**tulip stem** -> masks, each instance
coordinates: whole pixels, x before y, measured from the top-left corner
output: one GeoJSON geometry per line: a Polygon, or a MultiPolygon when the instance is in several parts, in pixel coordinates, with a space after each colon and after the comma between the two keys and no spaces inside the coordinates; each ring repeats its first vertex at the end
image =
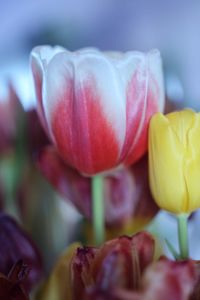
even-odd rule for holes
{"type": "Polygon", "coordinates": [[[189,255],[188,242],[188,231],[187,224],[188,214],[179,214],[178,216],[177,214],[178,228],[178,233],[179,243],[180,255],[180,259],[187,259],[189,255]]]}
{"type": "Polygon", "coordinates": [[[103,191],[104,191],[103,187],[104,179],[101,175],[97,175],[93,177],[92,178],[92,210],[93,226],[94,238],[96,245],[99,245],[103,243],[105,238],[105,225],[104,202],[103,191]]]}

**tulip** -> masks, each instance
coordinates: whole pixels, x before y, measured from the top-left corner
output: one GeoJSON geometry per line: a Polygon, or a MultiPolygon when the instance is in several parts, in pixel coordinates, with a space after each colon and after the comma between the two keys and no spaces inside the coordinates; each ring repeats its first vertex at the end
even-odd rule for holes
{"type": "Polygon", "coordinates": [[[159,207],[175,214],[186,213],[190,213],[200,207],[200,191],[199,187],[200,169],[200,144],[199,140],[200,134],[200,114],[189,110],[182,110],[184,111],[170,113],[165,116],[159,113],[152,117],[149,130],[149,158],[150,184],[153,196],[159,207]]]}
{"type": "Polygon", "coordinates": [[[187,258],[189,254],[187,232],[187,218],[190,213],[200,207],[200,191],[199,187],[200,169],[200,145],[199,141],[200,133],[200,114],[196,113],[191,110],[182,110],[184,111],[170,113],[165,116],[159,113],[152,117],[149,130],[149,160],[150,184],[153,196],[159,207],[177,215],[178,225],[178,230],[180,254],[180,258],[187,258]]]}
{"type": "Polygon", "coordinates": [[[162,258],[154,262],[154,238],[149,234],[145,232],[141,232],[131,237],[123,236],[107,242],[98,248],[90,247],[77,247],[77,245],[72,245],[59,259],[42,291],[38,300],[61,299],[76,300],[80,299],[87,300],[91,300],[95,299],[102,300],[106,299],[129,300],[166,300],[170,299],[183,300],[187,300],[195,285],[197,277],[194,263],[190,260],[180,262],[172,261],[166,258],[162,258]]]}
{"type": "Polygon", "coordinates": [[[38,105],[38,112],[42,123],[51,140],[56,147],[61,157],[66,163],[80,172],[89,175],[93,175],[123,165],[127,166],[138,160],[147,150],[147,135],[149,120],[154,113],[163,109],[164,101],[164,94],[161,61],[159,52],[154,50],[146,54],[131,51],[124,54],[112,52],[103,53],[93,48],[84,49],[73,53],[60,47],[54,48],[43,46],[34,48],[31,54],[31,63],[38,105]]]}
{"type": "MultiPolygon", "coordinates": [[[[119,233],[119,228],[130,227],[130,233],[133,233],[133,229],[138,230],[153,218],[159,209],[151,197],[148,182],[148,177],[147,158],[145,157],[130,168],[125,168],[104,176],[104,188],[105,218],[106,224],[110,227],[115,227],[116,231],[112,230],[110,234],[115,236],[119,233]]],[[[80,174],[75,170],[66,165],[59,156],[55,148],[51,147],[46,147],[39,152],[36,161],[38,167],[42,173],[53,186],[67,201],[71,201],[76,207],[86,218],[91,220],[92,212],[91,178],[85,177],[80,174]]]]}

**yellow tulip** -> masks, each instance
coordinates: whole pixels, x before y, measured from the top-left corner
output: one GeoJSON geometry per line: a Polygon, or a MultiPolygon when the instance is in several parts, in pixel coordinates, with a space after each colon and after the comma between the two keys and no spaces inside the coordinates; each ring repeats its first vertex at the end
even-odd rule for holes
{"type": "Polygon", "coordinates": [[[165,116],[160,113],[154,115],[151,120],[149,130],[149,167],[150,185],[153,196],[158,205],[163,209],[176,214],[189,213],[200,207],[200,113],[196,113],[191,110],[187,109],[179,112],[173,112],[166,115],[165,116]]]}

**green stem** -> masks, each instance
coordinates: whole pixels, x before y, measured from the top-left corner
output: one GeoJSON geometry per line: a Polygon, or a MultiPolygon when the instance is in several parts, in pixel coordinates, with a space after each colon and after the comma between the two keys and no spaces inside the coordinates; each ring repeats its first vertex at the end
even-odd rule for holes
{"type": "Polygon", "coordinates": [[[103,177],[99,175],[92,177],[92,209],[93,225],[94,239],[96,244],[99,245],[103,243],[105,239],[105,226],[104,203],[103,190],[104,192],[103,185],[103,177]]]}
{"type": "Polygon", "coordinates": [[[178,233],[179,243],[180,255],[180,259],[187,259],[189,255],[188,242],[188,233],[187,224],[188,214],[179,214],[178,216],[177,214],[178,228],[178,233]]]}

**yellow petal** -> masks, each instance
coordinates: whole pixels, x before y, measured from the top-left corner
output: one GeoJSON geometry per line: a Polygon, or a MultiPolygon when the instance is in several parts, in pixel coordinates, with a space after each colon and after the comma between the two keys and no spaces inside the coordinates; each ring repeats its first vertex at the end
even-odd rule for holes
{"type": "Polygon", "coordinates": [[[149,163],[150,181],[150,185],[154,199],[160,207],[166,210],[176,213],[182,212],[184,206],[187,201],[187,197],[185,181],[182,166],[183,166],[184,154],[183,148],[178,137],[170,125],[169,121],[166,117],[159,113],[155,115],[152,119],[150,124],[149,137],[149,163]]]}
{"type": "Polygon", "coordinates": [[[191,128],[188,132],[188,146],[185,161],[185,177],[187,185],[188,195],[188,207],[186,208],[188,212],[195,210],[200,207],[200,114],[198,113],[199,114],[195,114],[195,119],[194,117],[193,125],[191,128]]]}
{"type": "Polygon", "coordinates": [[[79,243],[75,243],[68,247],[67,249],[59,258],[49,278],[45,284],[44,285],[37,298],[35,299],[40,300],[72,300],[71,288],[70,277],[70,263],[73,256],[76,250],[80,245],[79,243]]]}
{"type": "Polygon", "coordinates": [[[151,189],[155,200],[160,207],[174,213],[188,213],[200,207],[200,191],[199,187],[200,169],[200,115],[190,110],[184,110],[179,112],[174,112],[164,116],[160,113],[153,116],[150,123],[149,136],[149,172],[151,189]]]}

